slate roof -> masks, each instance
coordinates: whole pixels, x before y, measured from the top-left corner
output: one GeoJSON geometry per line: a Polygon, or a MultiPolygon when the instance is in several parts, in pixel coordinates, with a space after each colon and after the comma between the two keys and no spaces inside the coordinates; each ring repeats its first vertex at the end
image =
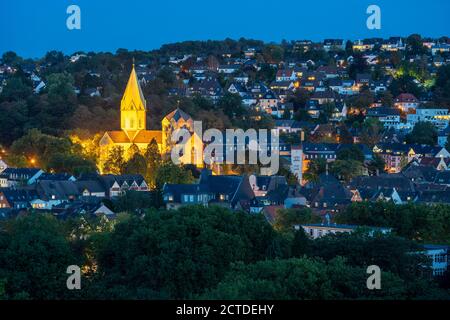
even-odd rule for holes
{"type": "Polygon", "coordinates": [[[448,171],[441,171],[437,173],[436,177],[434,182],[437,184],[443,184],[450,185],[450,170],[448,171]]]}
{"type": "Polygon", "coordinates": [[[38,196],[35,190],[29,189],[18,189],[4,188],[0,188],[0,193],[2,193],[8,202],[12,205],[14,205],[14,203],[21,202],[28,202],[32,200],[37,198],[38,196]]]}
{"type": "Polygon", "coordinates": [[[44,180],[61,181],[67,181],[74,177],[73,176],[67,173],[53,173],[55,174],[49,173],[42,173],[37,180],[40,181],[44,180]]]}
{"type": "Polygon", "coordinates": [[[140,130],[136,135],[132,141],[124,131],[107,131],[106,133],[114,143],[150,143],[154,139],[158,144],[162,144],[162,132],[158,130],[140,130]]]}
{"type": "Polygon", "coordinates": [[[217,201],[217,195],[224,195],[228,196],[227,202],[229,202],[233,208],[235,204],[242,200],[250,200],[255,197],[251,188],[247,176],[240,176],[224,175],[216,176],[212,175],[210,170],[205,169],[202,170],[198,184],[165,184],[163,190],[163,194],[171,194],[174,198],[174,202],[181,203],[181,196],[185,194],[194,195],[203,194],[207,194],[215,196],[209,202],[213,202],[217,201]]]}
{"type": "Polygon", "coordinates": [[[405,168],[402,172],[404,176],[413,181],[418,182],[433,182],[438,172],[434,167],[422,165],[410,165],[405,168]]]}
{"type": "Polygon", "coordinates": [[[191,116],[179,108],[176,108],[176,109],[164,117],[169,120],[173,119],[177,122],[181,119],[187,121],[191,119],[191,116]]]}
{"type": "Polygon", "coordinates": [[[39,181],[36,186],[36,190],[38,194],[40,199],[45,200],[49,200],[53,198],[53,197],[58,200],[66,200],[70,198],[77,197],[79,193],[78,189],[75,183],[71,181],[49,181],[43,180],[45,181],[39,181]]]}
{"type": "Polygon", "coordinates": [[[376,107],[368,109],[367,114],[367,116],[372,117],[376,117],[395,116],[400,116],[400,112],[399,110],[395,108],[381,107],[376,107]]]}
{"type": "Polygon", "coordinates": [[[414,184],[404,175],[400,173],[398,174],[384,174],[384,173],[377,176],[359,176],[354,178],[350,183],[351,187],[358,190],[363,189],[374,190],[395,188],[398,192],[405,191],[409,191],[414,192],[415,190],[414,184]]]}
{"type": "Polygon", "coordinates": [[[16,178],[13,177],[20,177],[25,179],[29,179],[36,175],[41,170],[37,168],[15,168],[7,167],[0,175],[0,177],[5,178],[12,180],[16,178]]]}
{"type": "Polygon", "coordinates": [[[300,191],[310,203],[327,203],[327,208],[336,205],[349,204],[351,200],[352,195],[350,191],[341,184],[337,178],[330,174],[323,173],[319,177],[318,182],[309,183],[304,187],[300,191]]]}

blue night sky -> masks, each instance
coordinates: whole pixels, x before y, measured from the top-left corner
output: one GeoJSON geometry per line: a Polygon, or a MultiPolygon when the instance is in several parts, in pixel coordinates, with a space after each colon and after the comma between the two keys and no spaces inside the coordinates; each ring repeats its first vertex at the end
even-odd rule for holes
{"type": "Polygon", "coordinates": [[[223,39],[227,37],[235,39],[242,37],[278,42],[283,39],[290,40],[299,39],[322,40],[326,38],[358,39],[372,37],[406,36],[413,33],[419,33],[425,36],[437,37],[450,35],[450,0],[317,0],[313,1],[295,0],[229,0],[225,1],[211,0],[172,0],[168,1],[140,0],[115,1],[109,0],[0,0],[0,53],[11,50],[25,57],[39,57],[49,50],[60,50],[68,54],[78,51],[114,51],[118,48],[148,50],[159,48],[161,44],[187,40],[223,39]],[[369,30],[366,26],[366,9],[371,4],[380,5],[382,14],[382,30],[369,30]],[[81,7],[82,29],[70,31],[66,28],[66,9],[71,3],[81,7]]]}

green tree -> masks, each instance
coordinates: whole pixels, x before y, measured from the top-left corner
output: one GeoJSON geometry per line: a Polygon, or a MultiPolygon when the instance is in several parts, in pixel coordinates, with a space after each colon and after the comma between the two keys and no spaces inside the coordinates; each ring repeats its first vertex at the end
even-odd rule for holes
{"type": "Polygon", "coordinates": [[[162,161],[158,146],[156,140],[152,138],[152,140],[147,147],[145,152],[144,157],[146,161],[146,173],[145,178],[150,188],[154,189],[156,186],[156,174],[159,167],[162,161]]]}
{"type": "Polygon", "coordinates": [[[114,146],[109,150],[108,155],[103,165],[103,172],[113,174],[121,174],[123,170],[125,164],[124,153],[123,147],[119,146],[114,146]]]}
{"type": "Polygon", "coordinates": [[[339,160],[354,160],[362,163],[365,159],[364,153],[362,151],[357,145],[352,145],[348,148],[342,149],[337,152],[337,156],[336,159],[339,160]]]}
{"type": "Polygon", "coordinates": [[[19,138],[23,135],[26,128],[28,124],[29,118],[29,110],[26,102],[22,100],[18,101],[0,103],[0,110],[3,110],[0,113],[0,123],[2,124],[0,127],[0,141],[2,144],[9,145],[15,140],[19,138]]]}
{"type": "Polygon", "coordinates": [[[393,107],[394,105],[394,98],[391,92],[387,91],[385,92],[384,92],[381,98],[381,102],[383,106],[388,107],[393,107]]]}
{"type": "Polygon", "coordinates": [[[233,268],[215,288],[206,292],[199,298],[206,299],[214,299],[285,300],[316,300],[357,299],[398,299],[406,295],[406,289],[404,283],[397,275],[383,271],[382,277],[383,281],[383,290],[367,290],[366,283],[366,274],[364,268],[347,265],[344,259],[339,257],[327,263],[317,259],[306,258],[262,261],[249,265],[245,265],[241,263],[234,264],[233,268]]]}
{"type": "Polygon", "coordinates": [[[42,133],[39,129],[31,129],[23,136],[12,144],[10,152],[18,156],[24,156],[29,160],[31,165],[42,167],[44,169],[48,169],[51,158],[57,154],[66,155],[71,155],[72,145],[70,140],[66,138],[60,138],[42,133]]]}
{"type": "Polygon", "coordinates": [[[170,161],[166,161],[159,166],[156,171],[156,178],[155,182],[157,189],[161,189],[165,183],[174,184],[186,184],[193,183],[194,179],[192,175],[191,171],[187,170],[180,166],[176,165],[170,161]]]}
{"type": "Polygon", "coordinates": [[[374,175],[376,174],[383,173],[385,170],[385,166],[386,166],[385,162],[382,157],[378,156],[380,155],[375,154],[373,157],[373,158],[368,164],[368,170],[370,175],[374,175]]]}
{"type": "Polygon", "coordinates": [[[130,157],[129,160],[124,163],[122,172],[125,174],[139,174],[143,176],[144,177],[146,177],[147,173],[147,164],[146,160],[144,156],[138,152],[130,157]]]}
{"type": "Polygon", "coordinates": [[[27,99],[31,94],[32,96],[33,90],[32,85],[28,79],[18,76],[14,76],[6,81],[6,85],[4,87],[0,95],[0,99],[4,101],[14,101],[23,100],[27,99]]]}
{"type": "Polygon", "coordinates": [[[325,159],[321,158],[317,159],[314,159],[310,161],[307,169],[304,175],[304,178],[308,181],[317,181],[319,177],[319,175],[326,172],[327,162],[325,159]]]}
{"type": "Polygon", "coordinates": [[[230,263],[240,261],[250,263],[264,258],[268,249],[275,238],[275,233],[262,216],[249,215],[243,212],[233,212],[224,208],[188,206],[177,211],[153,210],[147,212],[144,217],[132,217],[121,223],[116,224],[113,232],[98,240],[95,251],[98,259],[98,274],[102,276],[91,291],[95,298],[134,299],[185,299],[201,293],[207,288],[215,286],[229,269],[230,263]]]}
{"type": "Polygon", "coordinates": [[[330,170],[333,174],[345,181],[348,182],[354,177],[363,175],[364,171],[364,169],[362,163],[358,161],[354,160],[337,160],[332,163],[330,170]]]}
{"type": "Polygon", "coordinates": [[[316,223],[321,221],[320,216],[313,214],[312,210],[308,208],[302,208],[298,209],[281,209],[277,211],[277,214],[273,225],[276,230],[290,233],[294,233],[294,226],[307,223],[316,223]]]}
{"type": "Polygon", "coordinates": [[[372,147],[379,142],[382,136],[383,130],[383,124],[376,118],[366,118],[363,124],[362,123],[361,134],[361,138],[360,136],[361,143],[365,144],[371,147],[372,147]]]}
{"type": "Polygon", "coordinates": [[[245,114],[245,109],[243,105],[242,106],[242,101],[241,97],[237,94],[233,94],[228,92],[220,98],[218,102],[218,106],[223,110],[224,114],[228,116],[229,118],[233,118],[237,117],[238,118],[245,114]]]}
{"type": "Polygon", "coordinates": [[[420,121],[414,127],[411,133],[406,136],[407,143],[418,144],[424,144],[434,146],[437,142],[437,137],[438,135],[436,127],[430,122],[420,121]]]}
{"type": "Polygon", "coordinates": [[[450,108],[450,65],[444,65],[438,69],[435,84],[433,88],[434,94],[434,100],[437,105],[445,107],[450,108]]]}
{"type": "Polygon", "coordinates": [[[31,215],[29,216],[9,221],[8,225],[0,235],[0,279],[6,279],[4,286],[4,291],[7,299],[31,299],[48,300],[69,298],[75,294],[66,288],[67,277],[66,270],[69,265],[79,265],[80,260],[74,255],[60,225],[51,215],[31,215]]]}
{"type": "Polygon", "coordinates": [[[93,173],[97,172],[97,168],[95,162],[84,158],[82,156],[74,154],[70,154],[54,153],[50,158],[47,165],[48,169],[49,169],[55,172],[66,173],[70,173],[77,176],[84,173],[93,173]]]}

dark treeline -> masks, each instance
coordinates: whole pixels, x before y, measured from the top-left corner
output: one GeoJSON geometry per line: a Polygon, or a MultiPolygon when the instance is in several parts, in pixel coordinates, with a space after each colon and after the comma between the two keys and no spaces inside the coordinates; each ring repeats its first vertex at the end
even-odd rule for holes
{"type": "MultiPolygon", "coordinates": [[[[303,231],[271,227],[262,216],[230,211],[224,208],[191,206],[175,211],[151,209],[141,213],[120,214],[112,221],[97,217],[77,217],[60,220],[48,215],[35,214],[2,222],[0,226],[0,298],[7,299],[380,299],[449,299],[448,280],[443,279],[439,282],[430,280],[426,267],[429,263],[416,243],[395,235],[370,235],[362,229],[350,235],[329,236],[316,240],[310,240],[303,231]],[[66,269],[70,264],[82,267],[82,290],[72,292],[66,288],[66,269]],[[374,264],[382,269],[382,290],[367,290],[367,267],[374,264]]],[[[114,204],[124,206],[124,202],[114,204]]]]}

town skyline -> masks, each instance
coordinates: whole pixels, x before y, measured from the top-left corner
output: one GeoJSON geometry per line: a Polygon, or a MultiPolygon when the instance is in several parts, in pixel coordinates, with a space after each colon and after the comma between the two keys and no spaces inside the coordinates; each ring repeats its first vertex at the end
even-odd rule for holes
{"type": "Polygon", "coordinates": [[[243,4],[233,0],[227,7],[212,7],[204,1],[198,1],[192,5],[177,3],[166,4],[160,3],[154,5],[140,1],[133,1],[126,7],[112,5],[103,1],[89,2],[80,0],[74,3],[60,2],[51,6],[19,0],[12,3],[0,3],[0,32],[4,40],[0,46],[0,53],[11,50],[27,58],[38,57],[51,50],[58,50],[67,54],[78,51],[113,52],[122,47],[131,50],[154,50],[167,43],[213,39],[213,40],[247,38],[260,39],[266,42],[305,38],[317,41],[327,38],[361,39],[373,37],[406,36],[417,32],[426,37],[437,38],[449,33],[449,27],[446,21],[445,14],[450,8],[449,2],[436,0],[428,1],[425,6],[422,1],[409,1],[408,4],[382,0],[374,1],[347,1],[346,5],[336,2],[326,2],[326,11],[316,3],[293,2],[278,4],[270,4],[271,14],[268,19],[264,18],[268,11],[266,2],[249,1],[243,4]],[[366,26],[366,9],[371,3],[381,7],[382,23],[380,30],[369,30],[366,26]],[[79,5],[81,12],[81,30],[67,30],[65,23],[67,16],[66,9],[69,4],[79,5]],[[248,19],[247,12],[263,22],[255,29],[248,19]],[[164,19],[157,13],[165,10],[171,13],[173,19],[164,19]],[[124,19],[125,13],[131,15],[134,19],[124,19]],[[179,27],[187,23],[187,28],[179,27]],[[48,18],[40,19],[45,14],[48,18]],[[232,16],[233,24],[229,23],[232,16]]]}

